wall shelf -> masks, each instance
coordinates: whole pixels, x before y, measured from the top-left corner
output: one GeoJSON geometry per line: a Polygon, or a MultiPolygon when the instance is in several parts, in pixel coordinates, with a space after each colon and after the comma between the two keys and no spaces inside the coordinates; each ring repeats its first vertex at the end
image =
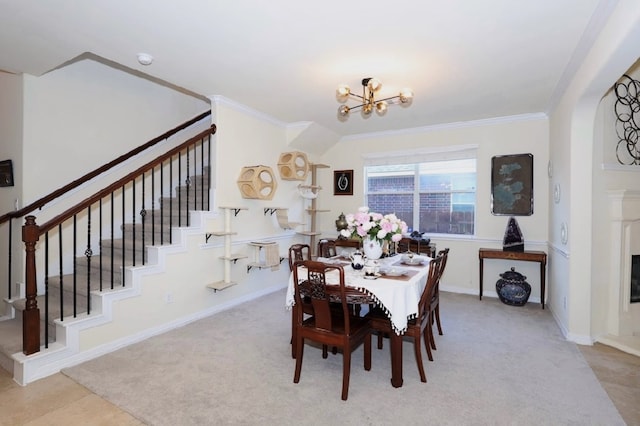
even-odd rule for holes
{"type": "Polygon", "coordinates": [[[290,222],[288,216],[288,208],[276,208],[276,214],[279,226],[283,229],[288,230],[294,230],[298,226],[303,225],[303,223],[297,222],[290,222]]]}
{"type": "Polygon", "coordinates": [[[210,288],[214,290],[214,291],[218,291],[223,290],[229,287],[236,285],[238,283],[231,281],[227,282],[223,281],[217,281],[219,282],[210,283],[205,287],[210,288]]]}
{"type": "Polygon", "coordinates": [[[211,233],[206,233],[205,236],[205,242],[208,242],[211,237],[214,236],[220,236],[235,235],[238,233],[234,232],[213,232],[211,233]]]}
{"type": "Polygon", "coordinates": [[[247,255],[235,253],[231,253],[232,236],[237,234],[237,232],[233,232],[231,226],[231,214],[236,217],[240,211],[249,209],[245,207],[218,207],[224,211],[224,230],[206,234],[206,239],[207,243],[211,236],[224,237],[224,255],[219,257],[224,263],[224,280],[208,284],[206,287],[218,291],[222,290],[237,284],[236,282],[231,281],[231,263],[235,264],[240,259],[247,258],[247,255]]]}
{"type": "Polygon", "coordinates": [[[266,216],[268,212],[271,216],[272,215],[279,210],[285,210],[288,208],[278,207],[265,207],[264,210],[264,215],[266,216]]]}
{"type": "Polygon", "coordinates": [[[308,236],[317,236],[322,234],[320,232],[310,231],[296,231],[296,233],[301,235],[308,236]]]}
{"type": "Polygon", "coordinates": [[[247,255],[239,254],[231,254],[231,256],[220,256],[219,258],[223,260],[226,260],[231,261],[234,263],[235,263],[240,259],[248,258],[248,256],[247,255]]]}

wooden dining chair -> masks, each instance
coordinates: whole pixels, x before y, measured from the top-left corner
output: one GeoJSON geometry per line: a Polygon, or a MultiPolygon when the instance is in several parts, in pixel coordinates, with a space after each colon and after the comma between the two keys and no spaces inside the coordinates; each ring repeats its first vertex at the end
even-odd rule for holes
{"type": "Polygon", "coordinates": [[[367,371],[371,369],[371,332],[370,321],[362,317],[353,316],[347,304],[347,297],[345,287],[344,271],[341,266],[314,261],[303,261],[294,263],[294,298],[296,304],[302,304],[305,297],[310,299],[313,313],[305,319],[301,310],[297,310],[295,326],[296,330],[296,363],[294,377],[294,383],[299,383],[306,339],[321,344],[323,348],[322,353],[323,358],[327,357],[326,347],[330,345],[342,349],[343,359],[343,373],[342,400],[347,400],[350,374],[351,354],[360,344],[364,344],[364,367],[367,371]],[[327,284],[327,273],[336,274],[338,283],[334,284],[327,284]]]}
{"type": "Polygon", "coordinates": [[[307,260],[311,260],[311,252],[309,244],[294,244],[289,247],[289,266],[290,270],[293,270],[293,264],[297,261],[307,260]]]}
{"type": "MultiPolygon", "coordinates": [[[[431,325],[435,322],[437,326],[438,332],[439,335],[443,335],[440,318],[439,291],[439,287],[440,281],[445,269],[447,263],[449,248],[439,251],[438,256],[442,256],[442,261],[441,261],[431,303],[432,314],[431,325]]],[[[432,339],[431,343],[432,349],[436,350],[435,339],[432,339]]]]}
{"type": "MultiPolygon", "coordinates": [[[[297,261],[311,260],[310,246],[307,244],[294,244],[289,247],[289,266],[291,271],[293,271],[294,265],[297,261]]],[[[297,306],[292,309],[292,333],[290,342],[292,346],[292,358],[295,358],[296,349],[295,348],[295,314],[296,309],[301,309],[304,314],[308,315],[312,314],[312,310],[310,306],[310,300],[303,300],[303,303],[297,306]]]]}
{"type": "MultiPolygon", "coordinates": [[[[431,347],[431,342],[433,338],[431,323],[432,319],[432,311],[431,302],[433,298],[433,293],[437,280],[443,257],[439,255],[429,262],[429,269],[424,289],[421,295],[418,307],[418,313],[416,318],[409,320],[406,331],[404,335],[413,338],[415,356],[421,381],[425,382],[427,381],[422,359],[421,342],[424,338],[424,344],[430,360],[432,360],[431,347]]],[[[395,333],[390,320],[385,312],[377,306],[366,313],[365,318],[370,318],[372,329],[378,332],[378,348],[382,349],[382,336],[395,333]]]]}
{"type": "Polygon", "coordinates": [[[319,257],[329,258],[337,255],[335,243],[335,240],[323,238],[323,239],[319,240],[318,245],[317,253],[319,257]]]}

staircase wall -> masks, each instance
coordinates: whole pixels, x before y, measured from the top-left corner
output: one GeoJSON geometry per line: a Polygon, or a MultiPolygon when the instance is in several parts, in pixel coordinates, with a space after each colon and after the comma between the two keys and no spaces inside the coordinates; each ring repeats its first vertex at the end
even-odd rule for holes
{"type": "MultiPolygon", "coordinates": [[[[85,59],[51,71],[41,76],[0,76],[0,88],[3,95],[0,101],[0,134],[4,143],[0,145],[0,159],[13,159],[15,187],[4,188],[0,197],[1,214],[26,205],[82,176],[179,124],[210,108],[209,102],[164,86],[91,59],[85,59]]],[[[89,184],[36,212],[39,224],[60,213],[62,207],[85,198],[95,188],[89,184]]],[[[24,266],[21,256],[13,256],[11,285],[16,288],[24,283],[24,266]]],[[[24,250],[20,236],[20,228],[24,222],[16,220],[13,227],[13,251],[18,254],[24,250]]],[[[183,141],[205,127],[183,132],[176,137],[183,141]]],[[[125,167],[110,171],[104,177],[125,175],[125,167]]],[[[0,265],[0,277],[7,277],[7,263],[3,261],[0,265]]],[[[146,154],[157,156],[162,151],[163,143],[155,148],[146,154]]],[[[7,295],[6,280],[0,280],[0,294],[7,295]]],[[[137,159],[127,164],[130,170],[144,161],[137,159]]],[[[0,250],[1,259],[6,259],[6,244],[1,244],[0,250]]],[[[211,125],[210,120],[205,120],[204,126],[211,125]]]]}
{"type": "MultiPolygon", "coordinates": [[[[113,321],[81,334],[81,350],[87,350],[116,342],[145,337],[175,327],[284,287],[288,283],[289,271],[285,261],[277,271],[253,269],[247,274],[246,262],[240,261],[232,267],[232,274],[240,284],[215,292],[205,286],[209,283],[222,279],[222,262],[218,257],[223,255],[222,241],[213,239],[206,243],[203,228],[194,227],[187,229],[180,229],[177,244],[151,249],[150,258],[157,257],[158,265],[132,268],[131,277],[136,297],[121,300],[114,308],[113,321]]],[[[247,241],[236,241],[234,251],[245,251],[247,241]]],[[[289,245],[285,238],[280,237],[282,254],[289,245]]],[[[197,214],[204,218],[211,214],[197,214]]]]}
{"type": "MultiPolygon", "coordinates": [[[[61,337],[47,351],[26,357],[19,353],[14,356],[14,379],[20,383],[25,384],[54,373],[65,367],[77,364],[202,318],[285,287],[290,275],[287,260],[283,260],[278,270],[253,268],[247,273],[247,259],[239,260],[232,268],[232,275],[239,283],[222,291],[215,292],[205,286],[209,283],[222,279],[222,262],[218,257],[223,254],[222,240],[212,237],[206,242],[206,232],[221,227],[221,216],[214,212],[193,212],[192,217],[192,226],[174,229],[174,245],[149,248],[149,265],[127,268],[126,279],[130,284],[124,289],[94,295],[94,314],[57,324],[56,335],[61,337]]],[[[275,232],[262,237],[279,243],[282,258],[286,256],[287,247],[300,238],[293,233],[275,232]]],[[[233,250],[251,256],[250,247],[246,244],[254,239],[245,234],[235,240],[233,250]]]]}

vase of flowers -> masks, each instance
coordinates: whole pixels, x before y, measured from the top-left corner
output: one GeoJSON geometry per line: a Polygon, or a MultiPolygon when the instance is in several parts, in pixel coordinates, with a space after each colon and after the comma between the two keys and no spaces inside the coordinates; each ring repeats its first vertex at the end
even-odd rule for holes
{"type": "Polygon", "coordinates": [[[368,259],[379,259],[382,254],[384,242],[398,242],[407,231],[407,226],[405,222],[397,218],[395,214],[389,214],[385,215],[378,213],[370,212],[368,207],[360,207],[357,213],[346,215],[347,228],[340,231],[341,236],[346,238],[359,239],[363,241],[363,249],[368,259]]]}
{"type": "Polygon", "coordinates": [[[369,259],[380,259],[383,253],[383,249],[381,241],[371,237],[367,236],[362,242],[363,249],[365,256],[369,259]]]}

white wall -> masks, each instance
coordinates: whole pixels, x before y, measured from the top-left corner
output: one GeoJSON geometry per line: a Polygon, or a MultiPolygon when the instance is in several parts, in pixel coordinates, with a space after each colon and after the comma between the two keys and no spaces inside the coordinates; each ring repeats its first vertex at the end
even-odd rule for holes
{"type": "Polygon", "coordinates": [[[640,2],[620,1],[550,117],[550,156],[555,166],[553,182],[562,186],[562,202],[551,205],[549,238],[551,246],[550,274],[553,279],[559,279],[551,294],[551,307],[560,325],[569,339],[582,343],[590,343],[594,336],[592,318],[603,318],[602,310],[606,309],[607,301],[594,298],[594,279],[602,279],[602,275],[593,273],[594,268],[599,268],[602,248],[597,243],[607,239],[599,234],[603,231],[596,219],[604,216],[608,205],[602,201],[606,199],[602,193],[604,186],[593,173],[602,151],[602,143],[596,142],[599,137],[596,132],[602,125],[596,123],[598,104],[610,87],[638,58],[637,41],[640,37],[640,2]],[[559,230],[562,222],[568,223],[568,244],[561,244],[559,230]]]}
{"type": "MultiPolygon", "coordinates": [[[[265,236],[282,235],[296,236],[293,231],[285,231],[279,227],[275,215],[264,214],[264,207],[281,207],[289,209],[289,220],[293,222],[309,222],[305,209],[309,204],[298,194],[297,187],[300,183],[310,183],[312,177],[308,175],[306,181],[287,181],[280,178],[277,165],[281,153],[293,151],[286,143],[286,129],[285,125],[257,112],[232,103],[222,98],[217,98],[214,105],[213,120],[218,126],[215,138],[216,169],[215,174],[215,206],[241,206],[249,208],[248,212],[240,214],[234,222],[238,224],[239,237],[252,235],[254,239],[265,236]],[[277,184],[277,188],[271,200],[249,199],[243,198],[237,184],[241,171],[245,167],[261,165],[270,167],[277,184]]],[[[314,158],[308,158],[312,163],[314,158]]]]}
{"type": "Polygon", "coordinates": [[[24,177],[23,203],[29,203],[59,188],[210,108],[206,102],[91,60],[87,59],[53,71],[40,77],[24,75],[24,124],[23,151],[30,170],[24,177]]]}
{"type": "MultiPolygon", "coordinates": [[[[328,190],[322,191],[318,199],[319,205],[332,211],[320,215],[320,229],[327,235],[336,236],[334,221],[341,212],[353,212],[363,204],[363,153],[392,151],[470,145],[478,145],[477,175],[478,179],[476,231],[475,237],[449,237],[438,235],[431,236],[438,249],[447,247],[451,249],[448,269],[443,278],[443,288],[472,294],[478,294],[478,247],[501,247],[508,216],[493,216],[490,205],[491,157],[498,155],[532,153],[534,157],[534,214],[530,216],[518,216],[517,220],[524,235],[526,250],[547,250],[548,179],[547,174],[548,152],[548,126],[546,117],[542,115],[533,115],[440,126],[395,134],[374,135],[356,139],[346,139],[330,149],[320,160],[332,167],[320,173],[320,184],[328,190]],[[333,196],[333,170],[354,169],[354,196],[333,196]]],[[[499,278],[499,274],[513,266],[527,277],[527,281],[533,286],[531,301],[539,301],[540,295],[539,265],[534,263],[497,261],[485,261],[484,291],[486,295],[495,297],[495,283],[499,278]]]]}
{"type": "Polygon", "coordinates": [[[21,165],[22,161],[22,123],[23,119],[22,112],[22,77],[0,71],[0,122],[0,161],[7,160],[13,160],[14,176],[14,187],[0,187],[0,216],[5,213],[14,209],[14,200],[18,197],[20,189],[22,186],[22,169],[21,165]]]}
{"type": "MultiPolygon", "coordinates": [[[[0,216],[15,210],[15,200],[19,200],[23,186],[22,143],[23,116],[22,77],[0,71],[0,161],[7,160],[12,160],[13,170],[14,186],[8,187],[0,187],[0,216]]],[[[12,226],[12,245],[16,251],[21,248],[21,236],[20,232],[21,220],[13,220],[0,226],[0,238],[3,242],[0,246],[0,259],[8,259],[8,246],[5,242],[9,235],[9,226],[12,226]]],[[[12,259],[12,282],[15,282],[16,270],[20,269],[22,264],[19,257],[15,256],[12,259]]],[[[3,300],[8,293],[7,280],[3,278],[0,282],[0,294],[3,300]]],[[[0,263],[0,276],[8,278],[8,263],[4,261],[0,263]]],[[[6,307],[4,302],[0,302],[0,317],[5,314],[6,307]]]]}

